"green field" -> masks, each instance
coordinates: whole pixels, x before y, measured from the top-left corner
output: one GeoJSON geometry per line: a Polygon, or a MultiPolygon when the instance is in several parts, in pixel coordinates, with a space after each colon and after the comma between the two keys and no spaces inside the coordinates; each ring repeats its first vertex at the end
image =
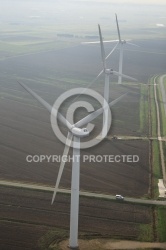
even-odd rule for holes
{"type": "MultiPolygon", "coordinates": [[[[157,124],[156,120],[157,122],[156,108],[154,96],[154,89],[153,85],[151,86],[150,87],[150,97],[151,113],[151,129],[152,129],[151,133],[152,137],[156,137],[157,135],[157,124]]],[[[150,79],[150,84],[153,84],[154,77],[150,79]]]]}
{"type": "Polygon", "coordinates": [[[158,141],[153,141],[152,146],[153,164],[152,162],[153,166],[153,172],[154,178],[153,187],[153,191],[154,199],[157,199],[159,195],[158,184],[158,180],[161,179],[162,179],[161,167],[160,166],[161,162],[160,164],[159,148],[158,141]]]}
{"type": "MultiPolygon", "coordinates": [[[[152,144],[152,152],[153,160],[152,158],[153,170],[153,177],[154,175],[153,182],[153,198],[156,199],[157,199],[159,195],[158,186],[158,180],[163,178],[162,177],[161,166],[159,151],[159,145],[158,141],[153,141],[152,144]]],[[[156,222],[156,227],[157,237],[160,243],[161,242],[165,242],[166,240],[166,220],[165,222],[166,216],[166,209],[158,207],[157,209],[156,207],[156,212],[157,218],[155,224],[156,222]]],[[[157,134],[157,125],[156,110],[154,96],[154,90],[153,86],[151,86],[150,91],[151,99],[150,97],[151,103],[151,114],[152,132],[152,136],[156,136],[157,134]]],[[[162,115],[162,119],[163,117],[164,111],[163,109],[162,98],[159,86],[158,84],[157,93],[158,97],[160,101],[160,112],[162,115]]],[[[151,78],[150,82],[153,83],[153,81],[154,77],[152,78],[151,78]]],[[[162,123],[162,129],[164,123],[162,123]]],[[[164,131],[166,130],[161,130],[164,131]]],[[[148,238],[148,233],[147,236],[148,238]]],[[[162,121],[163,122],[163,118],[162,121]]]]}
{"type": "Polygon", "coordinates": [[[159,84],[157,90],[157,91],[159,103],[160,112],[161,120],[161,136],[166,136],[166,120],[164,107],[163,102],[161,91],[159,84]]]}
{"type": "Polygon", "coordinates": [[[158,208],[157,211],[157,230],[159,238],[159,241],[162,242],[166,242],[166,208],[158,208]]]}
{"type": "Polygon", "coordinates": [[[143,133],[147,133],[148,123],[148,107],[149,109],[148,102],[148,86],[144,85],[141,85],[141,91],[140,89],[141,94],[140,99],[140,132],[143,133]]]}

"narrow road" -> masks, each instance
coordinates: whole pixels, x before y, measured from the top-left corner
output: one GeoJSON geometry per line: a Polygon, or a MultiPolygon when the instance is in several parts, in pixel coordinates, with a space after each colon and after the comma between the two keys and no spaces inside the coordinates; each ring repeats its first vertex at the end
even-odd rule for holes
{"type": "MultiPolygon", "coordinates": [[[[161,129],[160,116],[159,105],[157,95],[157,87],[156,78],[158,77],[155,77],[154,80],[154,94],[156,106],[157,118],[157,134],[159,142],[160,155],[161,163],[163,178],[163,182],[166,187],[166,179],[165,162],[164,153],[163,149],[163,145],[161,139],[161,129]]],[[[161,79],[159,80],[163,81],[164,76],[163,76],[159,78],[161,79]]],[[[164,99],[163,102],[165,101],[164,99]]]]}
{"type": "MultiPolygon", "coordinates": [[[[26,183],[3,180],[0,180],[0,185],[10,187],[12,187],[24,189],[32,189],[36,190],[43,191],[53,192],[54,188],[54,187],[42,185],[39,185],[35,183],[26,183]]],[[[150,200],[139,199],[133,198],[125,198],[123,202],[127,202],[136,204],[151,205],[155,205],[166,206],[166,201],[150,200]]],[[[81,196],[90,197],[102,199],[106,199],[116,201],[116,200],[115,196],[106,194],[94,193],[90,192],[80,191],[80,194],[81,196]]],[[[70,194],[70,190],[64,189],[59,189],[58,193],[70,194]]]]}
{"type": "Polygon", "coordinates": [[[124,135],[126,136],[122,135],[123,136],[119,135],[116,135],[116,139],[112,136],[105,137],[107,138],[105,139],[112,140],[146,140],[144,141],[149,140],[157,140],[166,141],[166,137],[159,137],[161,138],[156,137],[140,136],[128,136],[124,135]]]}

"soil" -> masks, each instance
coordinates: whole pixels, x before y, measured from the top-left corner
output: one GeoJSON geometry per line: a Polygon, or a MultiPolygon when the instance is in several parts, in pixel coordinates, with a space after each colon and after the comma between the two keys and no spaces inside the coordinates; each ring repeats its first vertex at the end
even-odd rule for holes
{"type": "MultiPolygon", "coordinates": [[[[153,243],[145,242],[127,241],[119,241],[103,239],[97,239],[93,240],[79,240],[79,250],[104,250],[119,249],[117,250],[126,249],[126,250],[130,249],[134,250],[135,249],[166,249],[166,243],[153,243]]],[[[67,250],[69,249],[68,244],[69,243],[67,239],[66,241],[61,242],[59,245],[61,250],[67,250]]]]}
{"type": "MultiPolygon", "coordinates": [[[[66,195],[58,194],[54,205],[51,205],[52,192],[45,192],[16,188],[2,187],[1,185],[0,200],[0,221],[1,219],[0,228],[1,233],[0,238],[0,248],[5,250],[16,249],[21,249],[22,245],[27,246],[27,250],[40,249],[38,244],[41,237],[47,233],[58,228],[69,230],[70,218],[70,196],[66,195]]],[[[105,200],[80,197],[79,226],[79,232],[88,235],[99,235],[103,237],[110,237],[137,240],[140,234],[140,224],[149,225],[152,220],[151,208],[145,206],[133,204],[126,204],[105,200]]]]}

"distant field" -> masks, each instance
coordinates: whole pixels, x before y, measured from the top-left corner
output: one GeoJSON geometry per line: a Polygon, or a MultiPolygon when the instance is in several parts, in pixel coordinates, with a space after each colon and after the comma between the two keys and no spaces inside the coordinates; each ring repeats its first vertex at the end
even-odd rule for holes
{"type": "MultiPolygon", "coordinates": [[[[108,4],[96,5],[89,3],[96,15],[92,15],[91,11],[87,11],[87,6],[83,3],[81,11],[86,16],[79,16],[79,10],[77,14],[75,11],[78,6],[72,6],[75,4],[71,3],[68,7],[60,6],[66,10],[66,16],[62,18],[62,12],[56,13],[57,18],[54,17],[52,11],[44,17],[37,19],[29,17],[30,19],[22,20],[23,16],[16,22],[7,20],[0,22],[0,28],[1,32],[0,39],[0,59],[4,59],[7,57],[30,53],[35,53],[43,51],[54,50],[78,45],[82,42],[87,41],[94,41],[99,40],[98,35],[98,23],[100,23],[102,28],[104,40],[111,40],[118,39],[118,36],[115,21],[115,12],[120,8],[119,15],[119,23],[122,39],[130,39],[136,42],[140,40],[154,40],[165,39],[164,26],[159,28],[156,24],[161,22],[165,24],[165,19],[160,19],[164,10],[160,7],[156,15],[156,8],[152,7],[150,16],[149,8],[147,13],[140,16],[137,13],[138,11],[136,6],[128,8],[127,6],[116,6],[110,9],[110,5],[108,4]],[[124,10],[131,12],[129,16],[124,15],[124,10]],[[112,12],[115,7],[116,11],[112,12]],[[68,12],[71,8],[71,13],[68,12]],[[74,11],[73,15],[71,14],[74,11]]],[[[19,16],[17,13],[16,20],[19,16]]],[[[160,43],[158,48],[160,51],[160,43]]],[[[13,10],[13,15],[15,14],[13,10]]]]}

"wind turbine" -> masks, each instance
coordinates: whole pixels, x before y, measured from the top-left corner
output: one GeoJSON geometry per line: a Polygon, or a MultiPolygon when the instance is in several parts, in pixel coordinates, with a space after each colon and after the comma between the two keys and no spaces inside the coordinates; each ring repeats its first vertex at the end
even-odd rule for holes
{"type": "MultiPolygon", "coordinates": [[[[117,28],[118,34],[118,40],[106,40],[101,43],[103,43],[108,43],[117,42],[112,50],[107,56],[105,59],[108,59],[110,56],[118,46],[120,46],[120,50],[119,63],[119,68],[118,83],[121,84],[122,82],[122,77],[126,77],[123,75],[122,74],[123,61],[123,57],[124,45],[127,44],[132,45],[138,47],[140,47],[134,43],[128,42],[132,40],[122,40],[121,37],[119,26],[117,15],[116,13],[115,15],[117,28]]],[[[98,44],[102,42],[101,41],[101,37],[100,40],[100,41],[88,42],[83,42],[80,44],[98,44]]],[[[93,82],[95,82],[101,74],[103,72],[100,72],[98,76],[95,78],[93,82]]]]}
{"type": "MultiPolygon", "coordinates": [[[[104,73],[105,78],[104,95],[104,102],[103,106],[105,106],[105,102],[109,103],[109,92],[110,76],[113,75],[120,77],[124,76],[123,77],[130,80],[137,81],[137,79],[131,77],[118,72],[112,69],[108,69],[106,64],[106,60],[112,53],[115,48],[111,51],[107,57],[106,58],[105,51],[103,41],[100,25],[98,25],[100,41],[101,53],[102,61],[103,65],[103,69],[98,75],[95,79],[95,81],[99,78],[102,73],[104,73]]],[[[104,116],[103,117],[103,123],[102,138],[104,138],[104,136],[107,130],[108,126],[108,119],[107,121],[108,115],[104,116]],[[106,122],[105,120],[106,118],[106,122]]],[[[109,111],[107,110],[106,110],[107,112],[109,111]]]]}
{"type": "MultiPolygon", "coordinates": [[[[72,169],[71,192],[71,199],[70,222],[70,232],[69,247],[73,249],[74,248],[78,248],[78,224],[79,204],[79,190],[80,168],[80,138],[85,138],[83,137],[89,136],[89,131],[85,128],[80,128],[92,121],[96,118],[103,113],[105,107],[99,109],[88,115],[73,125],[68,122],[65,117],[43,99],[28,87],[22,83],[18,82],[20,85],[36,99],[54,116],[65,126],[68,128],[68,133],[64,150],[63,155],[66,159],[73,139],[73,156],[72,169]]],[[[63,171],[65,163],[63,160],[60,165],[60,166],[56,183],[53,195],[51,204],[53,204],[59,185],[63,171]]],[[[114,105],[123,98],[123,97],[128,94],[124,94],[110,103],[109,104],[110,107],[114,105]]],[[[64,159],[64,157],[61,158],[64,159]]]]}
{"type": "Polygon", "coordinates": [[[139,47],[139,46],[133,43],[128,42],[128,40],[126,41],[127,40],[122,40],[121,37],[119,26],[117,15],[118,14],[115,14],[116,20],[117,29],[118,33],[118,37],[119,41],[118,43],[120,47],[120,51],[119,62],[119,74],[121,74],[121,75],[119,75],[118,79],[118,83],[121,84],[122,82],[122,74],[123,61],[123,57],[124,45],[127,44],[139,47]]]}

